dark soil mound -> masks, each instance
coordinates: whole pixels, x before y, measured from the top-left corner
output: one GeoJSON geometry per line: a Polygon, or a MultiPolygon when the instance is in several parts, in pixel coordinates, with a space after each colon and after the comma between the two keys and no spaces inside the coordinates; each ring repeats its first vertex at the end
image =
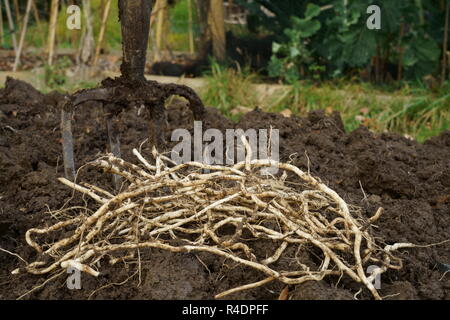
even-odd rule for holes
{"type": "MultiPolygon", "coordinates": [[[[302,118],[286,118],[280,115],[254,111],[246,115],[236,124],[223,117],[216,109],[208,108],[203,127],[224,130],[228,128],[261,129],[272,127],[280,130],[280,155],[282,161],[288,161],[305,170],[310,166],[311,173],[319,177],[342,196],[350,204],[361,207],[365,216],[372,216],[378,207],[385,207],[385,213],[377,223],[376,235],[389,244],[396,242],[409,242],[426,245],[450,239],[450,131],[446,132],[421,144],[391,133],[375,134],[362,127],[350,133],[345,133],[339,114],[326,115],[321,111],[314,111],[302,118]]],[[[85,205],[84,200],[76,196],[71,199],[72,192],[55,179],[63,175],[59,125],[60,116],[55,107],[51,96],[43,96],[28,85],[9,79],[0,93],[0,248],[17,253],[27,261],[33,261],[36,253],[25,244],[24,235],[27,229],[51,223],[49,209],[59,209],[70,199],[70,205],[85,205]]],[[[68,290],[65,285],[66,277],[62,276],[30,294],[27,298],[50,299],[85,299],[95,290],[109,283],[117,284],[91,294],[93,298],[121,299],[211,299],[216,294],[230,288],[260,280],[262,275],[211,255],[177,254],[155,250],[148,250],[142,254],[142,271],[140,281],[136,274],[123,285],[118,285],[134,274],[137,266],[118,264],[114,267],[102,265],[99,279],[83,275],[82,290],[68,290]]],[[[402,250],[398,253],[405,261],[401,271],[390,271],[382,275],[380,292],[382,296],[394,295],[393,299],[450,299],[450,283],[437,263],[450,263],[449,243],[440,246],[402,250]]],[[[102,113],[91,106],[78,109],[75,115],[74,130],[76,162],[78,166],[106,152],[107,138],[102,113]]],[[[361,286],[346,278],[330,277],[318,283],[311,282],[289,288],[291,299],[351,299],[361,286]]],[[[9,273],[23,263],[15,257],[0,250],[0,299],[16,298],[44,281],[47,277],[24,274],[13,276],[9,273]]],[[[122,152],[124,159],[134,161],[131,150],[147,138],[149,121],[136,109],[129,109],[120,115],[122,152]]],[[[169,129],[193,128],[192,114],[182,101],[176,100],[168,109],[169,129]]],[[[284,286],[275,282],[268,285],[233,295],[229,298],[262,299],[276,299],[284,286]]],[[[82,180],[95,184],[100,176],[94,169],[84,170],[82,180]]],[[[314,251],[296,258],[314,261],[314,251]]],[[[358,298],[371,299],[370,293],[364,289],[358,298]]],[[[147,143],[142,152],[148,156],[150,151],[147,143]]]]}

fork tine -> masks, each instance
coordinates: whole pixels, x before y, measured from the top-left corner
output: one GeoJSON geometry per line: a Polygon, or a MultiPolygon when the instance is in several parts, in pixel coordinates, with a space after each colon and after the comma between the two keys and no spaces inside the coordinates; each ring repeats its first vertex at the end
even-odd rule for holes
{"type": "Polygon", "coordinates": [[[64,170],[66,178],[73,181],[75,178],[75,173],[74,152],[73,141],[71,120],[72,116],[72,112],[68,111],[61,107],[61,120],[62,144],[63,150],[64,170]]]}

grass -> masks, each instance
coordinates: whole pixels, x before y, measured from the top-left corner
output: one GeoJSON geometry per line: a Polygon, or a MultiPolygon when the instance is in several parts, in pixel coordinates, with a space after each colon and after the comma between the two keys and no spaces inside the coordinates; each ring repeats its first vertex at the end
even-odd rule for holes
{"type": "Polygon", "coordinates": [[[238,69],[224,68],[214,61],[211,64],[211,70],[205,74],[208,84],[207,89],[200,93],[205,104],[217,107],[223,114],[235,120],[239,119],[231,114],[231,110],[236,107],[241,106],[249,107],[258,105],[257,93],[252,90],[252,84],[256,81],[257,77],[256,74],[251,73],[246,69],[242,70],[238,69]]]}
{"type": "Polygon", "coordinates": [[[284,88],[278,92],[260,99],[261,93],[256,91],[252,84],[258,83],[258,77],[245,69],[240,71],[224,68],[216,63],[212,63],[212,71],[205,75],[208,85],[201,95],[206,105],[216,106],[226,115],[236,120],[240,117],[231,115],[231,110],[238,106],[243,106],[253,108],[257,106],[266,111],[273,112],[279,112],[289,108],[294,115],[303,116],[310,110],[322,109],[329,113],[336,110],[340,112],[347,132],[357,128],[362,124],[376,132],[390,131],[411,136],[419,141],[423,141],[444,131],[450,129],[450,82],[440,90],[434,92],[418,85],[412,87],[406,84],[399,89],[386,88],[382,89],[366,83],[358,84],[343,81],[335,82],[326,82],[316,85],[305,82],[300,82],[293,86],[284,88]]]}
{"type": "MultiPolygon", "coordinates": [[[[170,31],[167,36],[167,44],[171,50],[176,51],[180,51],[189,52],[189,9],[187,0],[178,0],[173,7],[169,8],[170,31]]],[[[200,31],[198,21],[197,12],[193,6],[192,14],[193,26],[194,39],[199,36],[200,31]]],[[[194,1],[191,2],[194,4],[194,1]]]]}

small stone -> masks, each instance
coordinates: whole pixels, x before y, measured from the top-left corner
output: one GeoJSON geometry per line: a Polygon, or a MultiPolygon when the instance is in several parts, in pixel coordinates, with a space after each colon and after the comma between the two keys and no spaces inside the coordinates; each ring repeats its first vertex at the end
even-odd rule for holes
{"type": "Polygon", "coordinates": [[[252,109],[247,107],[242,106],[238,106],[233,109],[232,109],[230,113],[233,115],[244,114],[246,114],[252,111],[252,109]]]}
{"type": "Polygon", "coordinates": [[[280,112],[280,114],[287,118],[290,118],[292,115],[293,114],[291,110],[289,109],[284,109],[284,110],[280,112]]]}
{"type": "Polygon", "coordinates": [[[365,119],[365,117],[361,115],[356,115],[355,118],[355,120],[359,122],[363,122],[365,119]]]}
{"type": "Polygon", "coordinates": [[[373,195],[375,194],[371,195],[368,198],[369,202],[377,204],[377,203],[381,203],[381,197],[377,195],[373,195]]]}

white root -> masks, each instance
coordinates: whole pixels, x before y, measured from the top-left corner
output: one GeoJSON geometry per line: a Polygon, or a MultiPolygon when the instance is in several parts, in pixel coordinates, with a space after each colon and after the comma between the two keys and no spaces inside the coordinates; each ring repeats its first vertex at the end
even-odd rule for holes
{"type": "Polygon", "coordinates": [[[382,247],[377,244],[370,227],[381,215],[383,210],[379,209],[371,219],[364,219],[355,208],[351,207],[333,190],[309,174],[290,164],[267,160],[251,160],[252,154],[248,142],[244,139],[247,155],[245,160],[231,167],[191,162],[177,165],[153,149],[156,165],[151,164],[134,148],[133,153],[140,162],[140,167],[109,155],[89,164],[102,168],[107,172],[125,177],[129,182],[118,195],[107,192],[105,187],[74,183],[62,178],[58,179],[70,188],[90,197],[99,204],[91,216],[77,215],[56,222],[50,227],[29,229],[26,234],[26,242],[39,253],[45,253],[51,257],[50,261],[36,261],[21,269],[16,269],[15,273],[26,271],[35,274],[55,273],[71,267],[95,276],[100,274],[93,267],[105,256],[111,262],[136,260],[134,253],[145,248],[157,248],[173,252],[205,252],[231,260],[236,263],[259,271],[265,278],[260,281],[230,289],[215,296],[218,298],[236,292],[260,286],[275,280],[288,284],[298,284],[307,281],[318,281],[329,275],[345,275],[365,286],[376,299],[382,299],[371,282],[378,274],[401,267],[401,260],[394,257],[392,252],[398,249],[416,247],[408,243],[399,243],[382,247]],[[321,250],[321,266],[308,266],[301,262],[284,264],[282,270],[277,262],[292,258],[288,252],[300,250],[305,246],[312,246],[321,250]],[[282,170],[280,177],[261,175],[261,168],[275,166],[282,170]],[[263,252],[253,245],[260,238],[273,243],[273,249],[263,252]],[[365,265],[374,261],[381,265],[371,275],[365,275],[365,265]],[[289,181],[287,171],[296,175],[296,181],[289,181]],[[40,243],[39,236],[53,235],[40,243]],[[224,235],[221,230],[229,230],[224,235]]]}

